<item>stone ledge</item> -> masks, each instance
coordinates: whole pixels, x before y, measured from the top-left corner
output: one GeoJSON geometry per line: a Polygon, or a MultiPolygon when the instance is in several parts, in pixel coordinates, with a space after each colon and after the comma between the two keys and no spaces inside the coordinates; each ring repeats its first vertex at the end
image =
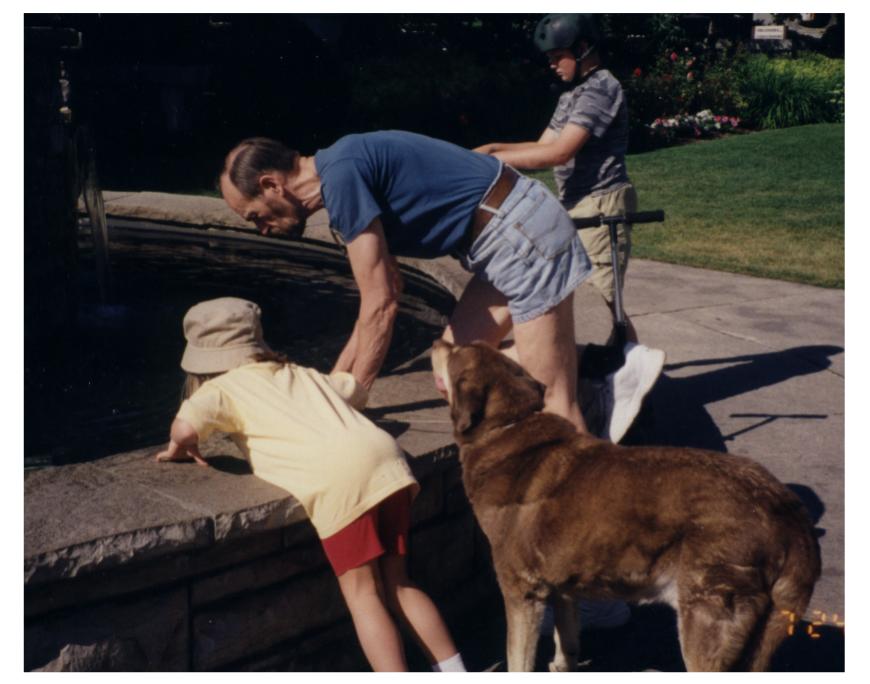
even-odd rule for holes
{"type": "MultiPolygon", "coordinates": [[[[207,469],[187,464],[156,464],[152,457],[161,445],[117,455],[84,464],[32,471],[25,474],[25,588],[78,578],[104,570],[203,549],[270,530],[285,529],[285,545],[295,536],[293,523],[307,519],[299,503],[286,492],[254,477],[231,440],[217,435],[202,446],[213,467],[207,469]]],[[[421,480],[456,464],[451,428],[445,405],[432,385],[427,359],[415,359],[379,379],[372,390],[368,412],[371,418],[395,434],[412,463],[416,477],[421,480]]],[[[229,210],[221,199],[148,192],[104,192],[107,216],[201,228],[248,232],[250,239],[261,239],[250,226],[229,210]]],[[[461,291],[467,276],[454,262],[437,265],[409,259],[405,265],[426,273],[437,273],[434,284],[454,293],[461,291]]],[[[305,236],[337,251],[325,212],[318,212],[310,221],[305,236]]],[[[415,510],[415,524],[437,513],[441,502],[423,496],[415,510]]],[[[442,490],[439,478],[432,478],[433,489],[442,490]]]]}
{"type": "MultiPolygon", "coordinates": [[[[104,458],[90,463],[31,471],[25,475],[24,517],[24,564],[25,588],[73,578],[132,563],[142,564],[163,556],[198,550],[265,532],[290,527],[307,518],[300,504],[286,492],[255,477],[228,438],[206,440],[201,450],[214,467],[204,468],[190,464],[158,464],[152,459],[159,446],[104,458]]],[[[417,480],[433,480],[433,493],[442,491],[437,472],[457,465],[455,448],[445,446],[428,453],[408,454],[417,480]]],[[[441,502],[424,496],[415,508],[415,523],[440,512],[441,502]]],[[[284,539],[285,546],[293,543],[293,536],[308,535],[309,530],[304,528],[284,539]]],[[[413,447],[413,434],[403,441],[413,447]]]]}

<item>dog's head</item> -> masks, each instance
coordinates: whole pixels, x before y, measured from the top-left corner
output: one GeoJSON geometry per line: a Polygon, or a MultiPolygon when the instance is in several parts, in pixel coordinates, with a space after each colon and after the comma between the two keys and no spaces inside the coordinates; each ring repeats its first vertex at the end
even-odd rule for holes
{"type": "Polygon", "coordinates": [[[436,385],[448,401],[457,441],[461,443],[471,440],[475,431],[480,427],[486,430],[516,422],[543,408],[544,386],[533,378],[520,366],[488,344],[477,342],[467,345],[454,345],[438,339],[433,345],[432,362],[436,385]]]}

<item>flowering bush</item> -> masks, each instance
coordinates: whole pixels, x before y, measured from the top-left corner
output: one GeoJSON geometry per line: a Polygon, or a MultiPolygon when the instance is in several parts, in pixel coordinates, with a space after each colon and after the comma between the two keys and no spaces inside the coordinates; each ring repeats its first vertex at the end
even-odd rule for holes
{"type": "Polygon", "coordinates": [[[657,118],[647,127],[652,135],[665,142],[671,142],[678,138],[696,138],[713,137],[721,133],[733,131],[740,125],[739,117],[713,114],[710,110],[704,110],[694,115],[681,115],[657,118]]]}
{"type": "Polygon", "coordinates": [[[728,116],[718,118],[711,112],[738,113],[741,105],[736,73],[731,59],[717,59],[711,52],[699,57],[687,47],[678,51],[669,49],[662,52],[648,72],[636,67],[624,81],[628,101],[631,131],[631,147],[635,150],[649,149],[672,143],[678,138],[701,138],[732,130],[737,126],[728,116]]]}

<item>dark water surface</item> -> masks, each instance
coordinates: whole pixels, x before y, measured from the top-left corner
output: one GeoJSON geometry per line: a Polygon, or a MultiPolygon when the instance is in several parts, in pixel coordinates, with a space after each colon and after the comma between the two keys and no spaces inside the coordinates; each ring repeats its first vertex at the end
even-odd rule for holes
{"type": "MultiPolygon", "coordinates": [[[[232,295],[256,301],[262,308],[265,337],[274,349],[285,352],[292,361],[328,372],[350,334],[357,315],[359,298],[345,255],[310,243],[279,243],[239,237],[215,237],[187,229],[143,230],[138,223],[118,221],[110,229],[111,297],[106,305],[98,304],[91,243],[83,231],[80,253],[78,328],[61,340],[25,341],[25,467],[86,461],[113,453],[161,443],[167,438],[169,425],[178,407],[183,374],[178,365],[184,348],[182,320],[187,309],[200,300],[232,295]]],[[[385,370],[421,354],[442,331],[453,298],[429,278],[415,271],[403,269],[405,288],[385,370]]]]}

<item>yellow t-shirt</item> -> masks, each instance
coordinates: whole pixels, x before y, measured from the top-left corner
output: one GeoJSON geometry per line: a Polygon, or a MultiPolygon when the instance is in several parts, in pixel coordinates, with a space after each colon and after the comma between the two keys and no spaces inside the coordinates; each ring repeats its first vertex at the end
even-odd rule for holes
{"type": "Polygon", "coordinates": [[[415,492],[419,489],[401,449],[393,438],[348,403],[352,401],[361,408],[365,401],[365,392],[347,372],[328,376],[309,368],[272,362],[242,365],[205,383],[181,406],[177,416],[191,424],[202,441],[214,430],[229,433],[249,462],[255,475],[288,491],[301,503],[321,538],[331,536],[391,494],[411,484],[415,492]]]}

